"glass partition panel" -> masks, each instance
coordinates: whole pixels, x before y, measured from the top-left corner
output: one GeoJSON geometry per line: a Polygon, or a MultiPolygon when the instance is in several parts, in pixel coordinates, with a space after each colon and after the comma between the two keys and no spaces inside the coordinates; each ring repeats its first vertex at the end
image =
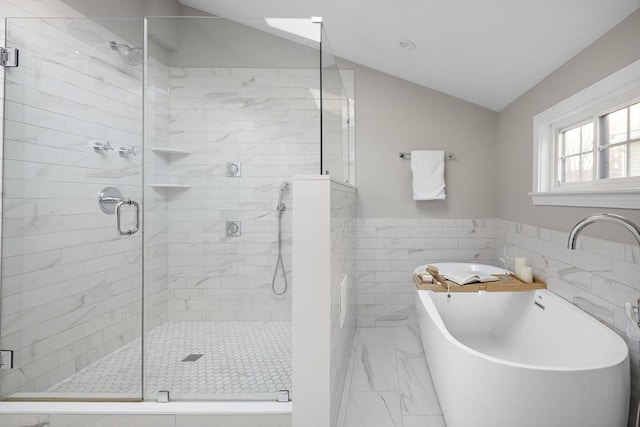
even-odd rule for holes
{"type": "Polygon", "coordinates": [[[321,77],[322,91],[321,95],[322,103],[322,173],[344,182],[355,184],[354,102],[354,75],[352,70],[340,70],[330,46],[326,32],[323,26],[322,31],[321,77]]]}
{"type": "Polygon", "coordinates": [[[318,174],[320,170],[320,116],[319,25],[306,20],[245,20],[241,23],[212,17],[146,18],[145,141],[145,315],[145,399],[155,399],[159,391],[169,391],[171,400],[201,399],[275,400],[279,390],[291,390],[291,289],[297,285],[291,282],[291,179],[294,174],[318,174]],[[303,29],[302,33],[288,33],[288,28],[303,29]]]}
{"type": "Polygon", "coordinates": [[[122,400],[140,400],[142,393],[141,343],[142,319],[142,233],[135,233],[135,206],[141,203],[142,66],[138,56],[142,32],[142,20],[98,22],[86,19],[10,19],[6,22],[6,45],[19,48],[19,67],[6,69],[5,85],[2,230],[2,280],[0,294],[0,346],[3,363],[13,363],[13,368],[0,370],[0,395],[3,399],[122,400]],[[120,229],[132,231],[123,235],[117,231],[115,209],[118,201],[122,201],[120,229]],[[103,199],[102,207],[98,204],[99,193],[103,199]]]}

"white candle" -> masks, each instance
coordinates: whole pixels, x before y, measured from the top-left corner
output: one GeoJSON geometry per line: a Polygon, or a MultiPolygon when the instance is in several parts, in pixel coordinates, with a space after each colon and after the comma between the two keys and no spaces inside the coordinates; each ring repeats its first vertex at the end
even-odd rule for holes
{"type": "Polygon", "coordinates": [[[521,269],[527,266],[527,258],[525,257],[515,257],[514,262],[514,267],[516,275],[519,276],[521,275],[521,269]]]}
{"type": "Polygon", "coordinates": [[[524,266],[526,267],[521,267],[518,277],[524,282],[527,283],[532,283],[533,279],[532,268],[530,267],[524,266]]]}

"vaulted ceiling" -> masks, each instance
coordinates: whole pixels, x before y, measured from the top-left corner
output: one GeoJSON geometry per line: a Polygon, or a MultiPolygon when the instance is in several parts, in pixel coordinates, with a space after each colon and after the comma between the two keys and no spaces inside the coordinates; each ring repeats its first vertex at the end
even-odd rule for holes
{"type": "Polygon", "coordinates": [[[640,0],[179,0],[182,4],[242,23],[255,26],[247,17],[274,17],[295,18],[317,16],[322,17],[332,50],[336,56],[498,111],[502,109],[534,85],[601,36],[640,6],[640,0]],[[399,46],[402,39],[413,42],[416,49],[408,50],[399,46]]]}

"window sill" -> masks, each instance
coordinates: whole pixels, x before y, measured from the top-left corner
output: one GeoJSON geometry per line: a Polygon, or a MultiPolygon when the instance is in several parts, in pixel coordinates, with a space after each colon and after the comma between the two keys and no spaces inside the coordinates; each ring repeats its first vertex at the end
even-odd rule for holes
{"type": "Polygon", "coordinates": [[[529,193],[532,199],[534,205],[561,206],[589,207],[612,208],[640,209],[640,188],[632,189],[587,190],[579,191],[566,191],[529,193]]]}

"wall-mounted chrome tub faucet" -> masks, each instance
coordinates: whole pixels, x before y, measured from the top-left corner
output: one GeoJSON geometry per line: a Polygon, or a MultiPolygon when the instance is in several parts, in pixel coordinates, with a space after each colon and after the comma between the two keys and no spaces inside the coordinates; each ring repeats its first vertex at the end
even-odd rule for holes
{"type": "MultiPolygon", "coordinates": [[[[584,229],[589,225],[598,222],[608,222],[618,224],[627,229],[634,237],[637,241],[640,248],[640,227],[624,217],[619,215],[607,213],[599,213],[584,218],[577,223],[570,232],[567,245],[570,250],[575,250],[576,246],[577,238],[584,229]]],[[[625,314],[627,318],[626,329],[626,333],[629,338],[634,341],[640,341],[640,298],[636,305],[628,302],[624,304],[625,310],[625,314]]],[[[636,413],[636,418],[635,427],[640,426],[640,401],[636,413]]]]}
{"type": "Polygon", "coordinates": [[[598,222],[609,222],[619,224],[628,230],[634,237],[640,246],[640,227],[624,217],[619,215],[607,213],[599,213],[584,218],[575,225],[571,231],[568,240],[568,248],[572,250],[576,248],[577,238],[580,235],[584,228],[591,224],[598,222]]]}

